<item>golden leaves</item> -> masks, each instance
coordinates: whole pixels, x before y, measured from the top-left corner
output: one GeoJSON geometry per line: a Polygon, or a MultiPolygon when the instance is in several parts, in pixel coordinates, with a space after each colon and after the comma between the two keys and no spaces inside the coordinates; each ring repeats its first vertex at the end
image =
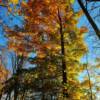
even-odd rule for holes
{"type": "Polygon", "coordinates": [[[15,5],[19,3],[19,0],[11,0],[9,1],[15,5]]]}
{"type": "Polygon", "coordinates": [[[28,4],[26,2],[22,1],[21,4],[22,7],[28,7],[28,4]]]}
{"type": "Polygon", "coordinates": [[[48,5],[50,2],[50,0],[45,0],[45,1],[48,5]]]}
{"type": "MultiPolygon", "coordinates": [[[[9,43],[9,48],[14,50],[19,53],[17,54],[24,53],[26,52],[29,53],[33,51],[31,50],[28,52],[27,52],[26,48],[34,48],[36,51],[36,61],[37,65],[40,64],[39,60],[41,60],[42,65],[40,66],[44,66],[41,68],[45,71],[43,72],[46,73],[50,76],[54,75],[58,72],[56,72],[61,65],[62,63],[58,56],[63,57],[64,57],[67,62],[67,66],[68,68],[64,71],[68,71],[68,80],[70,80],[69,84],[71,88],[69,92],[71,93],[73,91],[72,89],[76,86],[76,88],[80,88],[76,85],[79,85],[79,82],[77,80],[78,75],[80,72],[78,64],[79,64],[79,59],[85,52],[85,50],[80,51],[80,49],[85,49],[82,39],[79,34],[76,34],[79,32],[83,34],[83,33],[88,31],[87,30],[84,26],[80,30],[76,29],[77,20],[76,20],[74,12],[69,8],[71,7],[67,8],[65,5],[67,4],[61,2],[61,0],[45,0],[43,1],[39,0],[35,0],[35,2],[33,1],[27,2],[29,3],[22,2],[22,4],[21,5],[23,9],[22,10],[24,14],[24,17],[27,22],[24,28],[24,32],[17,33],[12,32],[8,37],[10,42],[9,43]],[[58,9],[58,5],[60,8],[60,13],[61,21],[64,34],[67,34],[64,38],[65,56],[61,55],[61,42],[60,38],[57,38],[60,36],[59,32],[59,28],[61,27],[58,20],[58,15],[57,13],[58,9]],[[41,36],[43,34],[47,34],[43,38],[41,42],[41,36]],[[26,42],[26,36],[28,36],[31,38],[28,38],[28,42],[26,42]],[[48,58],[48,61],[46,62],[45,58],[48,58]],[[54,65],[50,63],[50,62],[54,63],[54,65]],[[63,26],[64,24],[65,26],[64,28],[63,26]]],[[[18,2],[18,0],[13,0],[12,2],[15,4],[19,3],[18,2]]],[[[79,99],[80,96],[76,92],[75,96],[79,99]]],[[[35,78],[39,77],[38,74],[35,74],[34,76],[35,78]]],[[[74,1],[75,0],[70,0],[70,3],[73,3],[74,1]]],[[[77,14],[77,18],[81,13],[81,12],[77,14]]],[[[29,79],[29,84],[31,81],[31,79],[29,79]]],[[[42,73],[41,75],[45,75],[44,76],[46,75],[42,73]]],[[[87,85],[86,81],[84,84],[85,85],[86,84],[87,85]]],[[[69,4],[68,2],[68,6],[70,6],[69,4]]]]}
{"type": "Polygon", "coordinates": [[[69,22],[73,25],[76,25],[78,21],[73,19],[74,20],[72,20],[69,22]]]}
{"type": "Polygon", "coordinates": [[[100,64],[98,64],[97,63],[96,68],[100,69],[100,64]]]}
{"type": "Polygon", "coordinates": [[[70,0],[70,3],[73,4],[75,0],[70,0]]]}
{"type": "Polygon", "coordinates": [[[53,42],[49,43],[45,43],[44,46],[46,49],[55,51],[61,49],[61,46],[59,44],[51,43],[53,42]]]}
{"type": "Polygon", "coordinates": [[[6,69],[2,66],[0,66],[0,82],[1,82],[5,81],[8,76],[9,73],[7,69],[6,69]]]}
{"type": "Polygon", "coordinates": [[[73,11],[71,11],[67,13],[66,18],[68,21],[73,15],[73,11]]]}
{"type": "Polygon", "coordinates": [[[41,59],[45,58],[46,56],[45,52],[41,51],[38,51],[37,53],[37,57],[41,59]]]}
{"type": "Polygon", "coordinates": [[[80,33],[84,33],[88,32],[88,31],[87,27],[83,26],[80,28],[80,33]]]}
{"type": "Polygon", "coordinates": [[[91,85],[92,87],[92,84],[93,86],[92,81],[88,80],[86,80],[82,82],[81,85],[82,87],[87,88],[89,89],[91,85]]]}
{"type": "Polygon", "coordinates": [[[84,94],[80,92],[76,92],[72,94],[73,96],[73,100],[81,100],[81,98],[83,95],[84,94]]]}
{"type": "Polygon", "coordinates": [[[84,14],[83,11],[84,10],[81,10],[77,12],[78,17],[80,17],[84,14]]]}

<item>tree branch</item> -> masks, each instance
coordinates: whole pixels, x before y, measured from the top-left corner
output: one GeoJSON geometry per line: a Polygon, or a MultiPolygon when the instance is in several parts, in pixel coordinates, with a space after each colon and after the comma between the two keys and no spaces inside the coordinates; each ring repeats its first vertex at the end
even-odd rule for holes
{"type": "Polygon", "coordinates": [[[90,15],[87,10],[84,6],[81,0],[78,0],[78,2],[80,6],[85,14],[89,22],[92,26],[94,30],[96,33],[96,34],[100,40],[100,31],[96,24],[95,23],[90,15]]]}

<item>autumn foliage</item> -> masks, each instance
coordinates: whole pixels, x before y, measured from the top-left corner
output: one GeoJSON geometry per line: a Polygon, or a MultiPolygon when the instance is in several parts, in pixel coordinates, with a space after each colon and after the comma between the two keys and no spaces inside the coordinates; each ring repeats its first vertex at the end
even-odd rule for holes
{"type": "MultiPolygon", "coordinates": [[[[63,100],[63,98],[66,98],[66,100],[85,100],[84,98],[86,97],[85,93],[79,80],[79,75],[85,70],[81,68],[81,65],[80,60],[82,57],[87,51],[87,49],[83,39],[84,38],[84,34],[87,32],[87,28],[83,26],[82,28],[78,28],[77,26],[78,20],[82,12],[80,11],[76,13],[74,11],[72,8],[73,0],[28,0],[28,2],[22,1],[20,4],[21,9],[17,9],[17,14],[24,17],[24,21],[22,29],[21,27],[15,26],[13,30],[5,26],[6,36],[9,39],[8,44],[8,48],[9,50],[13,50],[19,59],[15,59],[19,62],[16,66],[18,71],[20,69],[18,73],[18,77],[17,79],[17,75],[15,79],[17,80],[16,87],[17,85],[19,86],[17,91],[21,91],[21,93],[18,93],[17,96],[19,98],[25,98],[26,96],[23,97],[23,92],[24,94],[26,90],[26,94],[31,92],[27,89],[30,88],[33,92],[35,92],[39,91],[43,93],[42,98],[42,100],[49,100],[47,95],[54,95],[57,99],[53,99],[55,100],[63,100]],[[25,61],[36,66],[36,69],[29,73],[27,71],[25,74],[23,70],[20,74],[21,69],[24,69],[24,65],[25,61]],[[37,56],[33,57],[28,56],[32,53],[37,56]],[[28,88],[24,88],[25,86],[28,88]],[[23,89],[25,89],[24,92],[23,91],[23,89]],[[56,95],[53,94],[55,93],[56,95]]],[[[10,0],[10,3],[16,5],[20,2],[17,0],[10,0]]],[[[12,13],[12,10],[10,10],[10,13],[12,13]]],[[[12,84],[16,84],[14,83],[12,82],[12,84]]],[[[16,100],[18,99],[13,99],[16,100]]],[[[21,99],[24,100],[26,99],[21,99]]]]}

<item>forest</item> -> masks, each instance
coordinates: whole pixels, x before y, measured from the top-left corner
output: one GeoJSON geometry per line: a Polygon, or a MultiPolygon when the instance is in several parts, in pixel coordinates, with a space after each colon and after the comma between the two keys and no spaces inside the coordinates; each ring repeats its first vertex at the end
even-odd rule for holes
{"type": "Polygon", "coordinates": [[[0,0],[0,100],[100,100],[100,0],[0,0]]]}

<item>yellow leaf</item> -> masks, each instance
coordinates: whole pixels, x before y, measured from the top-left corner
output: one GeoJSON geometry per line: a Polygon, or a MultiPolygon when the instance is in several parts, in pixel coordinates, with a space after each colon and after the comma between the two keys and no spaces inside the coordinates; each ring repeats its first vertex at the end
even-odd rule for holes
{"type": "Polygon", "coordinates": [[[74,2],[74,0],[70,0],[70,3],[73,4],[74,2]]]}
{"type": "Polygon", "coordinates": [[[73,99],[76,100],[80,100],[82,95],[82,93],[78,92],[77,92],[73,94],[73,99]]]}
{"type": "Polygon", "coordinates": [[[56,27],[59,28],[60,28],[60,26],[57,22],[56,27]]]}
{"type": "Polygon", "coordinates": [[[80,33],[84,33],[88,32],[88,29],[84,26],[83,25],[80,29],[80,33]]]}
{"type": "Polygon", "coordinates": [[[80,84],[82,85],[82,86],[86,88],[89,88],[91,84],[91,87],[93,85],[91,81],[87,80],[86,80],[80,84]]]}
{"type": "Polygon", "coordinates": [[[46,3],[50,3],[50,0],[45,0],[46,3]]]}
{"type": "Polygon", "coordinates": [[[10,0],[11,3],[15,4],[15,5],[19,3],[19,0],[10,0]]]}
{"type": "Polygon", "coordinates": [[[37,57],[43,59],[41,58],[45,58],[46,54],[43,52],[38,52],[37,55],[37,57]]]}

